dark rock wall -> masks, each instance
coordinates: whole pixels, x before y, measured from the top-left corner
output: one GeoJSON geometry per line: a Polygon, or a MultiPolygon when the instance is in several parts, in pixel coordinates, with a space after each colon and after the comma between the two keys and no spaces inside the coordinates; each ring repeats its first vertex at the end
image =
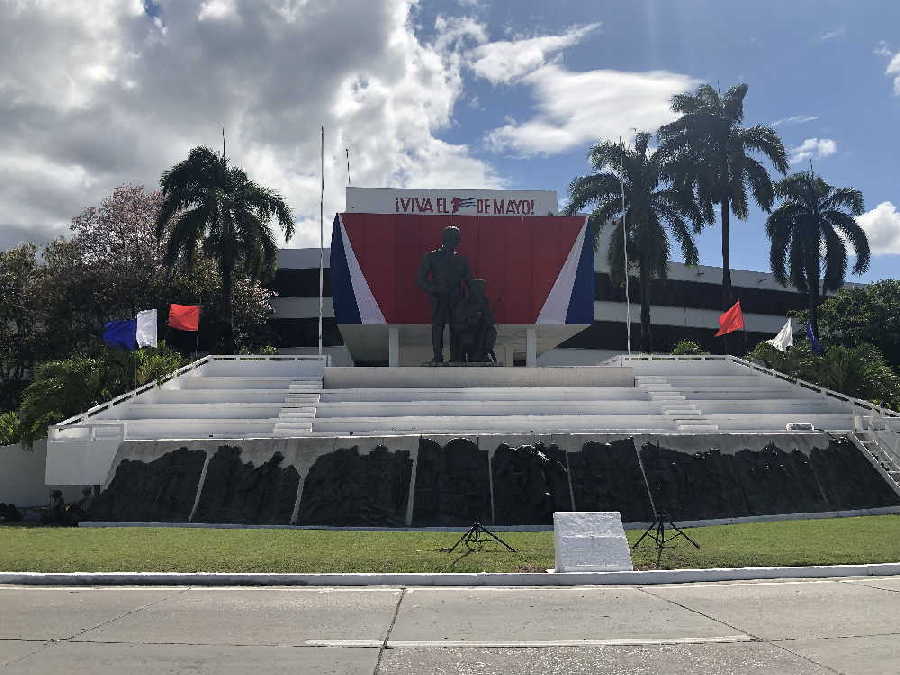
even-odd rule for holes
{"type": "Polygon", "coordinates": [[[566,454],[557,447],[538,444],[513,447],[502,443],[495,451],[491,464],[494,486],[495,519],[498,524],[552,524],[554,511],[569,511],[573,510],[567,475],[566,454]]]}
{"type": "MultiPolygon", "coordinates": [[[[620,511],[624,522],[652,520],[651,493],[657,508],[679,521],[785,513],[833,511],[896,505],[900,500],[866,459],[847,439],[822,436],[793,441],[786,437],[764,437],[726,435],[680,436],[593,437],[563,436],[567,448],[545,443],[523,443],[515,437],[419,438],[412,518],[413,525],[521,524],[550,524],[554,510],[576,511],[620,511]]],[[[295,460],[288,463],[280,451],[268,452],[264,441],[254,441],[253,453],[238,446],[216,446],[200,441],[201,449],[177,448],[148,463],[123,458],[112,481],[95,502],[89,517],[94,520],[127,521],[188,521],[207,451],[212,453],[194,521],[290,524],[301,477],[294,465],[300,459],[291,445],[283,451],[295,460]],[[241,455],[249,454],[260,462],[258,466],[241,455]]],[[[309,468],[300,491],[298,524],[405,526],[413,463],[410,450],[392,449],[390,438],[368,453],[355,446],[322,451],[316,444],[305,448],[302,463],[309,468]]]]}
{"type": "Polygon", "coordinates": [[[360,453],[358,447],[335,450],[319,457],[312,466],[305,481],[301,497],[298,524],[404,526],[412,464],[408,451],[392,452],[382,445],[365,454],[360,453]]]}
{"type": "Polygon", "coordinates": [[[786,452],[770,444],[759,450],[744,449],[729,455],[714,449],[687,453],[652,444],[644,444],[640,451],[650,489],[657,509],[670,514],[675,520],[723,518],[780,513],[830,511],[820,491],[808,457],[800,451],[786,452]]]}
{"type": "Polygon", "coordinates": [[[898,503],[898,497],[869,462],[863,458],[851,442],[843,438],[831,439],[826,449],[813,449],[810,459],[819,481],[821,488],[833,510],[839,510],[890,506],[898,503]]]}
{"type": "Polygon", "coordinates": [[[460,438],[451,440],[443,446],[433,440],[422,438],[419,445],[414,500],[413,523],[417,525],[470,525],[475,521],[491,523],[491,500],[487,453],[470,440],[460,438]]]}
{"type": "Polygon", "coordinates": [[[149,462],[125,459],[118,466],[114,477],[93,503],[88,519],[97,521],[186,522],[190,516],[206,454],[204,450],[190,450],[185,446],[149,462]]]}
{"type": "Polygon", "coordinates": [[[289,524],[293,512],[299,479],[299,474],[293,466],[281,467],[284,458],[281,453],[276,451],[269,460],[256,468],[252,462],[244,462],[241,457],[242,448],[234,446],[220,446],[210,461],[194,520],[199,522],[279,524],[289,524]]]}
{"type": "Polygon", "coordinates": [[[638,461],[633,438],[607,442],[587,441],[579,452],[568,452],[568,459],[576,511],[621,511],[623,522],[645,521],[653,519],[646,487],[638,461]]]}

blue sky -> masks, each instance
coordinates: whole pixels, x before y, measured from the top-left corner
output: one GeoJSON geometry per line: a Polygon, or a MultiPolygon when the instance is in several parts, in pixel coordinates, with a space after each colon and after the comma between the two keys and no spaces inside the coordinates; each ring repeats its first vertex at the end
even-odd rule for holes
{"type": "MultiPolygon", "coordinates": [[[[476,16],[488,27],[490,39],[564,33],[573,26],[602,22],[601,26],[559,54],[567,70],[670,71],[725,88],[742,81],[751,85],[745,106],[746,124],[775,123],[786,147],[793,148],[812,138],[833,140],[834,153],[812,158],[814,169],[833,184],[862,189],[868,210],[885,201],[900,205],[900,101],[886,72],[890,52],[900,49],[900,2],[839,2],[824,0],[725,2],[718,0],[604,2],[523,0],[515,3],[480,3],[476,16]]],[[[515,153],[496,153],[481,141],[489,131],[503,124],[505,116],[524,118],[535,102],[529,85],[492,84],[470,72],[464,72],[464,88],[468,97],[477,97],[478,107],[459,103],[454,114],[454,125],[442,135],[452,142],[471,144],[474,154],[490,162],[513,188],[554,188],[562,198],[571,177],[588,169],[585,158],[589,141],[559,153],[517,157],[515,153]]],[[[733,226],[732,259],[735,268],[768,270],[768,247],[763,228],[766,214],[755,208],[748,220],[733,226]]],[[[899,275],[900,255],[875,255],[866,280],[899,275]]],[[[720,230],[715,226],[699,238],[702,263],[720,263],[720,230]]],[[[433,13],[446,13],[449,3],[434,3],[421,13],[422,32],[428,35],[433,13]]],[[[458,15],[471,14],[471,6],[457,6],[458,15]]],[[[801,160],[795,166],[806,170],[809,163],[801,160]]]]}
{"type": "MultiPolygon", "coordinates": [[[[320,124],[326,127],[326,214],[344,209],[345,148],[351,148],[354,186],[424,188],[556,188],[562,200],[572,177],[587,172],[586,151],[596,139],[628,137],[634,128],[651,131],[672,119],[670,96],[706,81],[723,89],[747,81],[746,123],[775,123],[799,170],[813,165],[833,185],[858,187],[865,195],[867,213],[860,218],[876,253],[866,280],[898,275],[900,267],[900,142],[900,3],[895,0],[840,2],[833,0],[552,0],[71,0],[53,3],[0,3],[0,148],[0,249],[25,240],[43,241],[66,233],[72,217],[127,182],[157,188],[160,174],[199,144],[220,148],[222,127],[227,128],[229,156],[259,181],[281,191],[296,215],[297,234],[286,246],[318,246],[320,124]]],[[[747,222],[733,225],[732,262],[735,268],[768,269],[763,213],[754,210],[747,222]]],[[[700,236],[701,262],[719,265],[719,229],[715,226],[700,236]]]]}

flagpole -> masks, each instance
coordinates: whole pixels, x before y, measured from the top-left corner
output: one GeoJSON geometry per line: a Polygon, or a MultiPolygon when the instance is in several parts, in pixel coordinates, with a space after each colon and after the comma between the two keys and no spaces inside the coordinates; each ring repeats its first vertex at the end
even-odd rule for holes
{"type": "Polygon", "coordinates": [[[320,215],[320,255],[319,278],[319,305],[318,328],[318,356],[323,356],[323,323],[324,269],[324,190],[325,186],[324,175],[324,152],[325,132],[324,125],[321,128],[321,149],[320,153],[321,167],[320,215]]]}
{"type": "Polygon", "coordinates": [[[630,300],[628,260],[627,243],[626,212],[624,186],[623,178],[620,176],[621,199],[622,209],[623,244],[625,282],[626,312],[626,327],[627,349],[629,357],[632,355],[631,343],[631,315],[630,300]]]}

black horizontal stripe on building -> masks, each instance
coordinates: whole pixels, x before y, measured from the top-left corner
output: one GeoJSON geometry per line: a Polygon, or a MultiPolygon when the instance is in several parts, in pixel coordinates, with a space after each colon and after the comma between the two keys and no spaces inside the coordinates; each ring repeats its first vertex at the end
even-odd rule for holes
{"type": "MultiPolygon", "coordinates": [[[[677,325],[666,325],[652,324],[651,330],[653,352],[671,352],[677,342],[684,340],[693,340],[705,350],[715,354],[724,354],[724,341],[722,337],[712,337],[717,330],[712,328],[677,325]]],[[[595,349],[625,351],[627,346],[626,322],[604,321],[595,321],[591,326],[560,344],[558,348],[595,349]]],[[[730,353],[752,349],[757,343],[773,338],[772,333],[745,332],[741,331],[728,336],[730,353]]],[[[633,351],[640,351],[640,322],[633,322],[631,328],[631,342],[633,351]]]]}
{"type": "MultiPolygon", "coordinates": [[[[677,307],[696,309],[722,310],[722,296],[720,283],[667,279],[654,279],[650,286],[650,305],[677,307]]],[[[785,316],[789,310],[804,309],[807,305],[807,297],[803,294],[787,289],[781,290],[733,286],[732,293],[736,301],[740,299],[742,310],[746,313],[785,316]]],[[[625,303],[625,294],[624,285],[613,284],[608,273],[595,273],[595,300],[625,303]]],[[[641,290],[636,278],[632,278],[630,285],[630,297],[632,305],[639,305],[641,301],[641,290]]]]}
{"type": "MultiPolygon", "coordinates": [[[[266,286],[277,293],[279,297],[319,297],[319,268],[296,269],[288,268],[279,268],[276,272],[273,280],[266,286]]],[[[327,267],[324,271],[324,297],[331,297],[331,290],[330,271],[327,267]]]]}
{"type": "MultiPolygon", "coordinates": [[[[318,316],[303,318],[275,318],[270,321],[275,335],[276,342],[275,346],[281,348],[314,347],[318,346],[318,316]]],[[[336,323],[334,317],[323,317],[323,346],[338,346],[343,345],[343,340],[336,323]]]]}
{"type": "MultiPolygon", "coordinates": [[[[716,310],[721,311],[721,286],[717,283],[668,279],[656,279],[651,282],[650,297],[651,305],[716,310]]],[[[741,300],[743,312],[770,315],[785,316],[789,310],[804,309],[807,303],[806,295],[793,291],[734,286],[733,291],[735,298],[741,300]]],[[[269,287],[281,297],[319,297],[319,276],[317,268],[301,269],[279,269],[269,287]]],[[[608,273],[595,273],[595,300],[625,303],[624,285],[613,284],[608,273]]],[[[631,302],[638,306],[641,301],[640,287],[635,278],[630,285],[631,302]]],[[[331,297],[330,272],[327,268],[324,272],[324,297],[331,297]]]]}

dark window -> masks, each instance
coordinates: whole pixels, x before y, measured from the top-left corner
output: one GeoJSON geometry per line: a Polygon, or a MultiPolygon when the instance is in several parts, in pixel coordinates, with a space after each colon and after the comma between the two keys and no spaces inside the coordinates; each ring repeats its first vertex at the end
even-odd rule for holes
{"type": "MultiPolygon", "coordinates": [[[[281,348],[304,347],[316,347],[318,343],[318,317],[310,318],[276,318],[272,320],[272,327],[276,336],[276,346],[281,348]]],[[[333,317],[325,317],[323,321],[323,346],[338,346],[343,344],[342,338],[333,317]]]]}
{"type": "MultiPolygon", "coordinates": [[[[319,268],[308,268],[306,269],[278,269],[273,280],[268,286],[281,297],[319,297],[319,268]]],[[[324,272],[324,297],[331,297],[330,270],[326,268],[324,272]]]]}

